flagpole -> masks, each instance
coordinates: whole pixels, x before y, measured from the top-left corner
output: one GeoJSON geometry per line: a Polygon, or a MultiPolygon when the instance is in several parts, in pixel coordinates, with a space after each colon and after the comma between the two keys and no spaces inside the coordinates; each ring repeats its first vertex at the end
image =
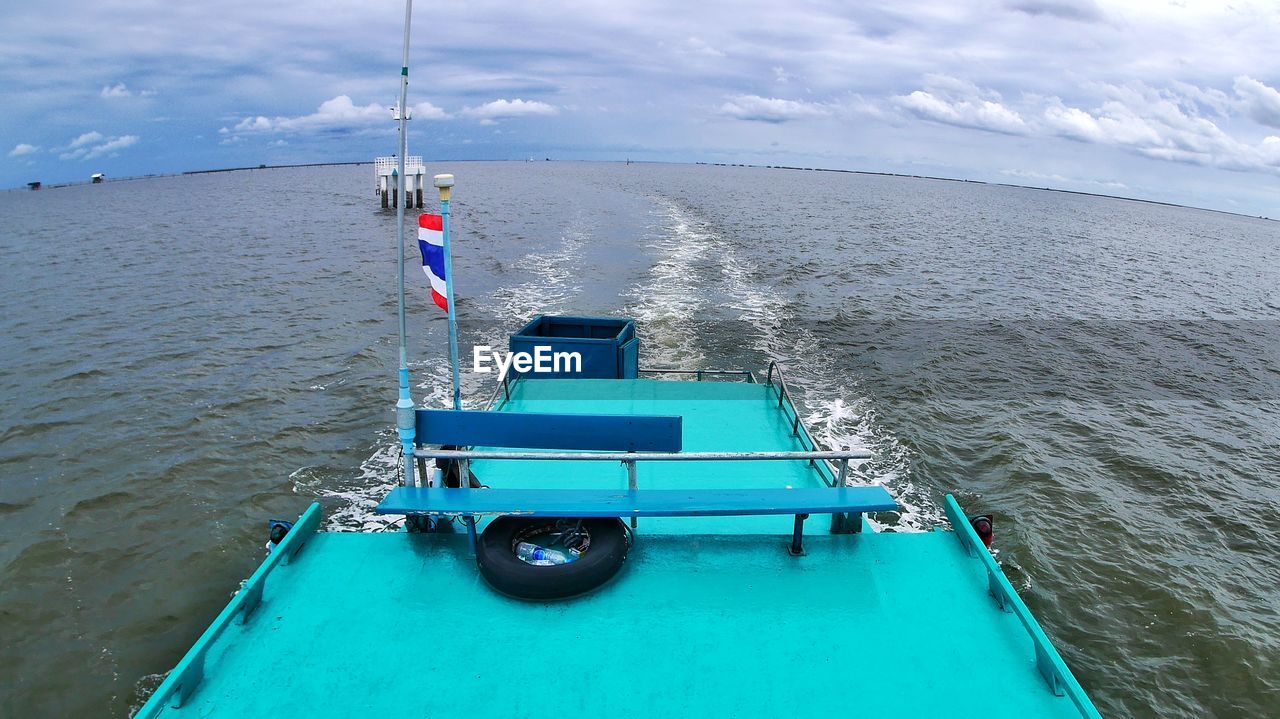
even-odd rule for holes
{"type": "Polygon", "coordinates": [[[450,216],[449,206],[454,179],[453,174],[439,174],[434,176],[434,185],[438,188],[441,205],[443,247],[445,269],[446,301],[448,317],[450,360],[452,376],[452,387],[453,409],[461,410],[459,367],[459,355],[454,296],[454,276],[452,266],[450,216]]]}
{"type": "Polygon", "coordinates": [[[414,467],[414,440],[416,432],[416,414],[410,390],[407,360],[405,290],[405,256],[404,213],[407,202],[404,193],[406,177],[407,129],[408,112],[407,99],[409,48],[412,0],[406,0],[400,92],[397,113],[399,125],[398,180],[395,184],[397,214],[399,358],[398,380],[399,384],[399,397],[396,407],[397,428],[402,447],[403,475],[404,486],[416,486],[414,467]]]}

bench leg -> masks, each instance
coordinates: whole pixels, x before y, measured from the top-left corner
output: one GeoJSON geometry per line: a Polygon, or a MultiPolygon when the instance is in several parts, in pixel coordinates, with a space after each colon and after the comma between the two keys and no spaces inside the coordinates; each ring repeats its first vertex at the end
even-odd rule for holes
{"type": "Polygon", "coordinates": [[[862,513],[852,512],[850,513],[836,513],[832,515],[831,534],[847,534],[860,533],[862,530],[862,513]]]}
{"type": "Polygon", "coordinates": [[[468,545],[471,556],[476,556],[477,537],[475,520],[473,516],[466,516],[464,520],[467,526],[468,536],[468,545]]]}
{"type": "Polygon", "coordinates": [[[804,514],[797,514],[795,517],[792,541],[788,549],[789,553],[793,556],[802,556],[805,554],[802,543],[803,537],[803,525],[805,520],[810,515],[804,514]]]}

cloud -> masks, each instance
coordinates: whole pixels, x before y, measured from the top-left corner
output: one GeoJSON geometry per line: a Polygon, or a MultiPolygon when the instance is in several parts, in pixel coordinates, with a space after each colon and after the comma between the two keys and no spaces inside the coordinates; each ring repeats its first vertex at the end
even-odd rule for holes
{"type": "Polygon", "coordinates": [[[1248,76],[1240,76],[1235,79],[1233,88],[1241,100],[1242,108],[1248,116],[1260,124],[1272,127],[1280,128],[1280,91],[1248,76]]]}
{"type": "Polygon", "coordinates": [[[1102,11],[1094,0],[1015,0],[1006,5],[1011,9],[1032,16],[1045,16],[1073,21],[1088,22],[1098,22],[1104,19],[1102,11]]]}
{"type": "Polygon", "coordinates": [[[956,126],[1006,134],[1026,134],[1029,130],[1026,122],[1019,113],[1003,104],[1001,96],[992,90],[982,90],[972,83],[945,75],[928,75],[925,79],[926,88],[914,91],[904,96],[895,96],[891,99],[898,106],[923,119],[956,126]]]}
{"type": "Polygon", "coordinates": [[[424,120],[444,120],[449,119],[449,115],[442,109],[429,102],[424,101],[411,106],[411,119],[424,120]]]}
{"type": "Polygon", "coordinates": [[[40,147],[25,143],[18,143],[8,154],[9,157],[18,157],[33,154],[39,151],[40,147]]]}
{"type": "Polygon", "coordinates": [[[70,149],[78,148],[102,140],[104,136],[100,133],[96,131],[91,131],[82,134],[70,142],[67,147],[70,149]]]}
{"type": "Polygon", "coordinates": [[[136,135],[128,135],[108,137],[97,131],[92,131],[83,134],[72,140],[59,155],[60,160],[82,160],[95,159],[105,156],[114,156],[121,150],[134,146],[141,139],[136,135]]]}
{"type": "Polygon", "coordinates": [[[132,91],[127,88],[126,84],[122,82],[118,82],[113,85],[104,85],[99,96],[110,99],[131,97],[135,96],[144,97],[148,97],[155,94],[155,90],[132,91]]]}
{"type": "Polygon", "coordinates": [[[1101,180],[1074,178],[1055,173],[1044,173],[1032,170],[1006,169],[1000,171],[1000,175],[1041,182],[1047,181],[1070,184],[1095,186],[1115,190],[1127,189],[1130,187],[1122,182],[1111,180],[1101,180]]]}
{"type": "Polygon", "coordinates": [[[141,139],[135,135],[125,135],[118,137],[112,138],[108,141],[100,145],[91,148],[85,156],[85,159],[92,159],[117,152],[118,151],[133,146],[141,139]]]}
{"type": "MultiPolygon", "coordinates": [[[[246,117],[230,128],[224,127],[218,131],[222,135],[278,132],[301,134],[354,132],[382,126],[389,130],[396,126],[390,109],[377,103],[360,106],[355,105],[348,95],[339,95],[320,104],[314,113],[294,117],[280,116],[272,118],[261,116],[246,117]]],[[[445,112],[431,103],[425,101],[412,106],[412,119],[438,120],[448,118],[445,112]]]]}
{"type": "MultiPolygon", "coordinates": [[[[1270,89],[1280,90],[1280,57],[1273,49],[1280,6],[1274,3],[1126,3],[1121,0],[993,0],[979,13],[934,0],[911,3],[745,3],[733,7],[661,0],[651,3],[580,3],[570,13],[548,14],[536,4],[468,3],[441,6],[432,23],[449,30],[447,54],[427,43],[414,51],[411,103],[430,98],[436,111],[415,107],[419,133],[451,115],[468,121],[431,135],[439,155],[478,158],[560,154],[603,159],[626,154],[699,161],[722,155],[759,158],[773,140],[780,143],[771,161],[895,171],[928,165],[928,173],[996,177],[1007,167],[1077,176],[1060,154],[1107,165],[1109,175],[1170,200],[1225,204],[1227,195],[1275,216],[1275,184],[1189,168],[1197,162],[1269,170],[1277,128],[1270,89]],[[538,121],[540,132],[492,134],[481,123],[519,123],[514,107],[486,106],[499,98],[553,106],[556,113],[523,115],[538,121]],[[1187,120],[1180,120],[1148,102],[1117,97],[1107,87],[1132,83],[1157,88],[1187,120]],[[922,84],[921,73],[942,67],[983,87],[938,78],[922,84]],[[1163,173],[1150,157],[1188,164],[1163,173]],[[520,27],[521,33],[494,33],[493,27],[520,27]],[[754,136],[768,122],[767,142],[754,136]]],[[[403,15],[369,12],[366,3],[338,0],[304,13],[307,32],[299,32],[297,3],[259,3],[251,17],[216,4],[184,5],[181,14],[154,0],[129,5],[69,0],[64,3],[29,3],[12,16],[0,74],[6,105],[0,135],[43,148],[0,169],[0,184],[23,181],[28,160],[51,165],[41,176],[54,178],[63,154],[72,128],[105,127],[114,133],[139,132],[143,87],[161,89],[169,123],[146,123],[147,141],[119,152],[129,158],[113,171],[141,173],[259,162],[258,151],[280,138],[298,161],[334,158],[334,136],[354,158],[385,151],[395,127],[385,106],[393,104],[400,48],[383,40],[401,35],[403,15]],[[86,56],[93,59],[86,101],[67,103],[65,91],[40,80],[48,76],[74,76],[86,56]],[[352,101],[338,113],[320,103],[346,95],[352,101]],[[229,149],[216,143],[234,137],[244,138],[229,149]]]]}
{"type": "MultiPolygon", "coordinates": [[[[269,131],[275,128],[271,120],[263,116],[249,117],[236,124],[234,128],[234,132],[246,132],[269,131]]],[[[229,131],[224,127],[219,130],[224,134],[229,131]]],[[[285,118],[278,118],[282,120],[285,118]]]]}
{"type": "Polygon", "coordinates": [[[776,98],[768,98],[755,95],[740,95],[730,99],[719,107],[719,114],[741,120],[779,124],[791,121],[819,117],[829,114],[829,109],[822,104],[776,98]]]}
{"type": "MultiPolygon", "coordinates": [[[[1109,98],[1091,110],[1067,106],[1058,98],[1050,98],[1043,114],[1043,131],[1075,140],[1122,148],[1150,158],[1236,170],[1260,170],[1280,172],[1280,154],[1271,136],[1256,144],[1236,139],[1200,111],[1196,95],[1134,83],[1129,85],[1099,85],[1099,89],[1109,98]]],[[[1246,84],[1241,96],[1260,89],[1246,84]]],[[[1264,84],[1256,83],[1261,89],[1270,90],[1264,84]]]]}
{"type": "Polygon", "coordinates": [[[1233,102],[1261,124],[1280,123],[1280,92],[1248,77],[1236,78],[1236,101],[1222,91],[1175,81],[1162,89],[1137,82],[1125,84],[1091,83],[1084,89],[1099,99],[1088,109],[1068,104],[1057,96],[1026,95],[1016,103],[1005,102],[997,92],[954,77],[931,75],[925,77],[925,89],[891,97],[892,105],[922,119],[957,126],[1007,134],[1061,138],[1120,149],[1148,158],[1241,171],[1280,172],[1280,141],[1269,136],[1256,144],[1236,138],[1214,119],[1227,117],[1233,102]]]}
{"type": "Polygon", "coordinates": [[[724,52],[712,46],[697,36],[691,36],[686,41],[683,48],[677,51],[682,54],[705,57],[706,58],[722,58],[726,56],[724,52]]]}
{"type": "Polygon", "coordinates": [[[540,101],[528,101],[517,98],[512,100],[499,99],[478,106],[465,108],[460,114],[469,117],[491,122],[501,119],[528,116],[545,116],[556,115],[559,111],[557,107],[540,101]]]}

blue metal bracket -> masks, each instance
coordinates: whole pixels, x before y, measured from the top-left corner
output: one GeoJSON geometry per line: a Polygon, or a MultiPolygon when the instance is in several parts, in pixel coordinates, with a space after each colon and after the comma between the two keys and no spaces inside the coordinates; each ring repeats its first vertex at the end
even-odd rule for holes
{"type": "Polygon", "coordinates": [[[267,577],[279,564],[291,562],[305,543],[318,529],[322,516],[320,505],[314,502],[301,516],[294,526],[245,583],[240,590],[170,673],[143,707],[134,715],[135,719],[152,719],[158,715],[166,703],[173,708],[179,708],[187,702],[205,675],[205,661],[209,650],[234,619],[241,624],[245,623],[261,602],[267,577]]]}
{"type": "Polygon", "coordinates": [[[1084,718],[1101,719],[1100,715],[1047,636],[980,539],[969,520],[953,496],[948,494],[945,499],[945,511],[963,550],[971,556],[976,556],[986,571],[989,591],[1002,611],[1011,612],[1017,616],[1033,643],[1035,666],[1045,680],[1051,692],[1057,696],[1067,695],[1084,718]]]}

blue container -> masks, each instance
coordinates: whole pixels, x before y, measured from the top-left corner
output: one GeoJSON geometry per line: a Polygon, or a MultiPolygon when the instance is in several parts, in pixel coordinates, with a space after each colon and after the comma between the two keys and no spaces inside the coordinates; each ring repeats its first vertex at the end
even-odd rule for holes
{"type": "Polygon", "coordinates": [[[508,340],[511,353],[526,353],[535,360],[542,358],[542,372],[533,367],[527,371],[517,371],[513,364],[511,375],[533,379],[556,378],[629,379],[637,377],[639,344],[633,320],[624,318],[553,316],[543,315],[535,318],[508,340]]]}

